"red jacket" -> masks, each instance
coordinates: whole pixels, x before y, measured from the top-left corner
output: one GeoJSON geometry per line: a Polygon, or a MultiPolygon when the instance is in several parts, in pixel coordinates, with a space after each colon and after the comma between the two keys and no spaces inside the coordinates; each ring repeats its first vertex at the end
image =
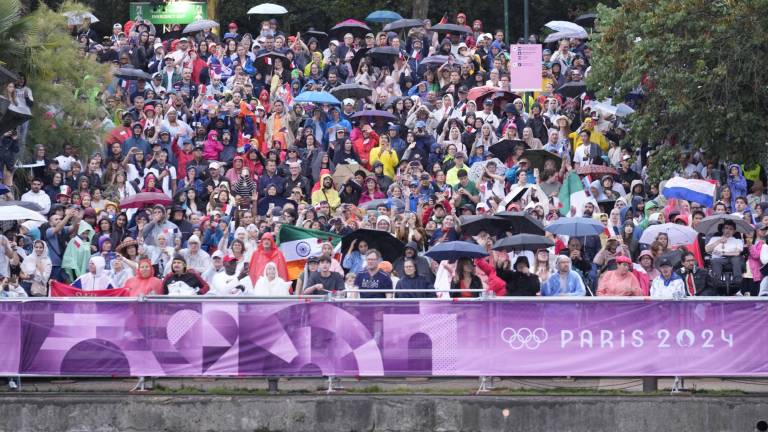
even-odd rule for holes
{"type": "Polygon", "coordinates": [[[353,147],[358,156],[359,156],[363,166],[368,170],[372,171],[372,167],[370,166],[369,161],[370,151],[375,147],[379,146],[379,136],[375,131],[371,131],[367,139],[363,136],[353,141],[353,147]]]}

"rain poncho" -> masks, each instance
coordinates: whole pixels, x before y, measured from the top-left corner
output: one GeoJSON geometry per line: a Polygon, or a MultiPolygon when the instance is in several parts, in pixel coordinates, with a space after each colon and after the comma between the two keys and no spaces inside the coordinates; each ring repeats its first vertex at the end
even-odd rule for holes
{"type": "Polygon", "coordinates": [[[95,291],[113,288],[110,277],[105,270],[105,261],[103,257],[99,256],[92,256],[88,262],[93,264],[95,268],[95,272],[88,271],[88,272],[81,275],[73,284],[74,287],[79,288],[85,291],[95,291]]]}
{"type": "Polygon", "coordinates": [[[288,276],[286,260],[282,253],[278,248],[272,233],[265,233],[262,237],[256,250],[254,251],[249,264],[249,276],[255,284],[264,273],[264,270],[268,263],[275,263],[278,270],[278,276],[288,281],[288,276]],[[264,249],[264,245],[265,241],[271,241],[271,247],[268,251],[264,249]]]}
{"type": "Polygon", "coordinates": [[[258,296],[288,296],[291,283],[292,282],[282,279],[278,273],[271,281],[267,276],[267,269],[271,267],[277,270],[277,266],[271,262],[267,263],[262,274],[254,285],[253,290],[249,290],[248,294],[258,296]]]}
{"type": "Polygon", "coordinates": [[[90,224],[84,221],[80,221],[78,228],[77,236],[73,237],[67,244],[63,257],[61,266],[63,270],[68,270],[70,274],[77,278],[86,273],[89,259],[91,256],[90,246],[94,231],[90,224]],[[87,233],[87,241],[80,236],[84,233],[87,233]]]}
{"type": "Polygon", "coordinates": [[[162,285],[162,281],[154,275],[154,269],[150,260],[145,258],[139,262],[139,267],[144,263],[149,264],[150,268],[149,273],[147,277],[143,277],[140,270],[137,270],[137,275],[127,280],[124,286],[128,291],[130,296],[148,295],[153,294],[159,295],[163,293],[162,285]]]}

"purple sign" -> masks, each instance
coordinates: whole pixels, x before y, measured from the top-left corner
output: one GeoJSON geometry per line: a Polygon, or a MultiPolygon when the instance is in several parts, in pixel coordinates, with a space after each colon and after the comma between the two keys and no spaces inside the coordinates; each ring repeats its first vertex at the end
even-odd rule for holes
{"type": "Polygon", "coordinates": [[[0,343],[0,374],[86,376],[318,376],[322,375],[345,376],[657,376],[684,375],[707,376],[768,376],[768,303],[741,301],[609,301],[333,302],[135,302],[98,300],[90,301],[54,301],[0,302],[0,324],[4,331],[0,343]]]}

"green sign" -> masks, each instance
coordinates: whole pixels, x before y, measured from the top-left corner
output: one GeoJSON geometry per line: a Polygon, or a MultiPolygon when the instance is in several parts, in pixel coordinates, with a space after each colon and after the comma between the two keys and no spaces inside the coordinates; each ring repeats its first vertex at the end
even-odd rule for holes
{"type": "Polygon", "coordinates": [[[147,19],[154,24],[187,24],[198,20],[207,18],[207,7],[205,2],[177,1],[154,6],[147,2],[131,2],[129,14],[131,20],[135,20],[138,18],[147,19]]]}

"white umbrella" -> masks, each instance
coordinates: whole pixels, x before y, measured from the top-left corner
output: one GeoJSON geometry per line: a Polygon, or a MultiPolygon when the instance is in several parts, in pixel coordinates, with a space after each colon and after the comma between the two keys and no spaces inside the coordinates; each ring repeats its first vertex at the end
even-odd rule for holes
{"type": "Polygon", "coordinates": [[[575,23],[566,21],[551,21],[547,23],[546,22],[545,26],[551,29],[559,32],[570,31],[582,31],[586,34],[586,30],[581,26],[575,23]]]}
{"type": "Polygon", "coordinates": [[[485,171],[485,168],[488,162],[493,161],[496,165],[496,170],[495,174],[499,175],[504,176],[506,172],[506,165],[497,158],[492,158],[492,159],[481,161],[475,162],[470,168],[468,174],[469,179],[473,182],[478,182],[482,176],[485,171]]]}
{"type": "Polygon", "coordinates": [[[32,220],[46,223],[47,219],[39,213],[17,205],[16,205],[2,207],[0,214],[0,221],[9,221],[32,220]]]}
{"type": "Polygon", "coordinates": [[[249,14],[275,15],[285,14],[289,12],[285,7],[278,5],[270,3],[264,3],[253,7],[246,13],[249,14]]]}
{"type": "Polygon", "coordinates": [[[697,238],[697,231],[685,225],[670,223],[664,223],[666,224],[651,225],[644,230],[639,243],[646,244],[650,244],[654,242],[659,234],[664,233],[668,236],[670,246],[680,246],[693,243],[697,238]]]}
{"type": "Polygon", "coordinates": [[[545,40],[545,43],[553,42],[565,39],[575,38],[580,39],[584,39],[588,37],[588,35],[585,30],[568,30],[558,31],[549,35],[545,40]]]}
{"type": "Polygon", "coordinates": [[[91,23],[97,23],[100,21],[96,16],[89,12],[83,11],[72,11],[63,13],[64,16],[68,18],[67,25],[78,25],[82,24],[85,18],[89,18],[91,23]]]}
{"type": "Polygon", "coordinates": [[[211,20],[201,19],[203,20],[198,20],[189,24],[183,29],[182,33],[186,34],[189,33],[197,32],[205,30],[219,27],[218,22],[211,20]]]}

